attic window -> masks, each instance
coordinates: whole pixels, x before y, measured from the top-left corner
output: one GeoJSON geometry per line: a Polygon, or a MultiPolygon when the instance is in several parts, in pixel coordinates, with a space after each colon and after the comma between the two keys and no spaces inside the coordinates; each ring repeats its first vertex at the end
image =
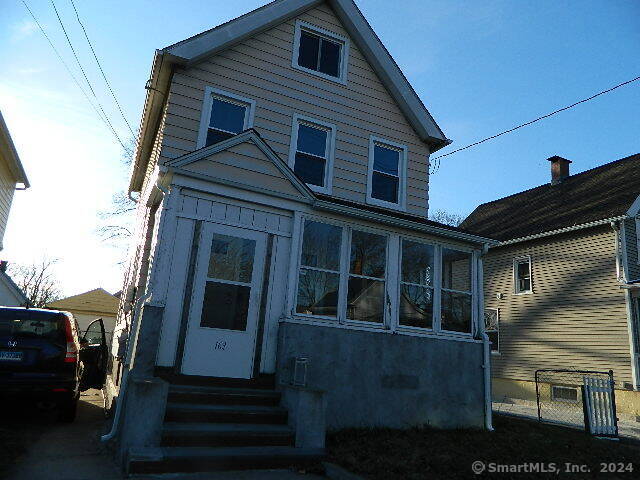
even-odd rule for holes
{"type": "Polygon", "coordinates": [[[294,49],[293,67],[331,80],[345,82],[348,45],[347,39],[327,30],[299,21],[296,25],[294,49]]]}
{"type": "Polygon", "coordinates": [[[255,105],[254,101],[220,90],[206,87],[201,120],[201,126],[198,141],[198,149],[219,143],[238,134],[252,126],[253,113],[255,105]]]}

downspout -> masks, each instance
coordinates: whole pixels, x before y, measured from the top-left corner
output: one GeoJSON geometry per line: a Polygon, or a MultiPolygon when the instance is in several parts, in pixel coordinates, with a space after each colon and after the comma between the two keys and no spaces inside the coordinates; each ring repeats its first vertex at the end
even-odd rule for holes
{"type": "Polygon", "coordinates": [[[100,441],[105,442],[112,440],[117,433],[119,426],[128,383],[128,375],[135,344],[137,343],[140,327],[140,318],[142,310],[142,305],[152,296],[150,291],[139,298],[134,309],[134,316],[132,322],[132,328],[131,330],[134,334],[128,343],[123,372],[122,383],[116,404],[116,410],[114,416],[114,420],[112,423],[111,430],[106,434],[101,436],[100,441]]]}
{"type": "MultiPolygon", "coordinates": [[[[113,439],[116,435],[118,431],[123,405],[128,383],[128,375],[135,346],[137,343],[140,327],[140,317],[143,309],[142,306],[152,296],[152,291],[148,290],[143,296],[139,298],[134,309],[134,314],[131,331],[135,332],[127,346],[127,351],[125,357],[122,380],[122,385],[118,396],[120,400],[116,402],[116,410],[114,414],[114,420],[110,432],[100,437],[102,442],[107,442],[113,439]]],[[[155,185],[164,197],[168,194],[168,189],[162,185],[159,177],[155,185]]],[[[129,191],[129,198],[137,202],[138,200],[132,198],[129,191]]]]}
{"type": "Polygon", "coordinates": [[[478,258],[478,289],[479,295],[478,306],[479,312],[478,316],[479,320],[479,330],[481,334],[483,343],[483,363],[482,365],[484,377],[485,409],[485,428],[489,431],[494,431],[492,423],[492,402],[491,379],[491,348],[489,338],[484,329],[484,296],[483,273],[483,258],[487,253],[489,249],[488,244],[483,244],[483,247],[478,258]]]}

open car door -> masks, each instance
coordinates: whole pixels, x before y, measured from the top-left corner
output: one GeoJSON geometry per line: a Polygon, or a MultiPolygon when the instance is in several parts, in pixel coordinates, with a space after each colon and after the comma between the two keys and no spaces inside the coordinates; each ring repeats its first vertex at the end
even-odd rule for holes
{"type": "Polygon", "coordinates": [[[107,361],[108,350],[105,330],[103,321],[101,318],[92,322],[87,328],[84,335],[81,339],[80,359],[83,365],[82,374],[80,381],[80,390],[84,391],[91,388],[100,389],[103,387],[106,377],[107,361]]]}

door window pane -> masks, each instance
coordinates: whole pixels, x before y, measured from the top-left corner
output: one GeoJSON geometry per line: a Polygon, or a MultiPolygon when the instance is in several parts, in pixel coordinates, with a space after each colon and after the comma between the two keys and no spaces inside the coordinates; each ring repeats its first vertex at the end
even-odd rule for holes
{"type": "Polygon", "coordinates": [[[340,266],[340,250],[342,234],[342,228],[337,226],[306,220],[304,228],[302,255],[301,261],[304,266],[320,268],[328,270],[338,271],[340,266]]]}
{"type": "Polygon", "coordinates": [[[442,249],[442,288],[467,292],[471,292],[471,253],[444,248],[442,249]]]}
{"type": "Polygon", "coordinates": [[[467,333],[471,333],[471,301],[472,297],[470,294],[451,292],[443,290],[441,300],[441,328],[444,330],[467,333]]]}
{"type": "Polygon", "coordinates": [[[217,279],[247,283],[251,282],[256,241],[252,240],[217,234],[214,233],[212,243],[208,271],[208,277],[217,279]]]}
{"type": "Polygon", "coordinates": [[[206,284],[200,326],[207,328],[218,328],[222,329],[242,331],[246,330],[248,314],[251,287],[247,286],[208,281],[206,284]]]}
{"type": "Polygon", "coordinates": [[[385,295],[384,282],[351,276],[348,283],[347,317],[352,320],[382,323],[384,319],[384,305],[385,295]]]}
{"type": "Polygon", "coordinates": [[[399,321],[401,325],[432,329],[433,317],[433,289],[428,287],[422,287],[413,285],[401,284],[400,312],[399,321]]]}
{"type": "Polygon", "coordinates": [[[383,278],[385,274],[387,238],[384,236],[355,230],[352,232],[350,262],[350,273],[352,274],[379,278],[383,278]]]}
{"type": "Polygon", "coordinates": [[[402,242],[402,263],[401,267],[402,275],[402,281],[415,284],[433,286],[434,262],[434,246],[432,245],[404,240],[402,242]]]}
{"type": "Polygon", "coordinates": [[[337,274],[301,268],[299,275],[296,312],[302,314],[323,316],[336,317],[339,293],[339,275],[337,274]]]}

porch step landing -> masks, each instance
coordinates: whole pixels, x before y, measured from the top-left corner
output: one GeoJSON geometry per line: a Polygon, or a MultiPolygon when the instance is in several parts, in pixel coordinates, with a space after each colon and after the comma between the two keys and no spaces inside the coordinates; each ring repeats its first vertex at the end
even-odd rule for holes
{"type": "Polygon", "coordinates": [[[135,475],[173,473],[186,473],[304,467],[315,465],[324,457],[324,450],[296,448],[294,431],[287,425],[288,411],[280,405],[280,393],[269,387],[271,379],[240,381],[222,379],[196,378],[192,385],[188,383],[190,377],[179,376],[178,381],[170,385],[160,449],[155,449],[153,455],[145,455],[143,451],[132,455],[129,462],[129,473],[135,475]]]}

